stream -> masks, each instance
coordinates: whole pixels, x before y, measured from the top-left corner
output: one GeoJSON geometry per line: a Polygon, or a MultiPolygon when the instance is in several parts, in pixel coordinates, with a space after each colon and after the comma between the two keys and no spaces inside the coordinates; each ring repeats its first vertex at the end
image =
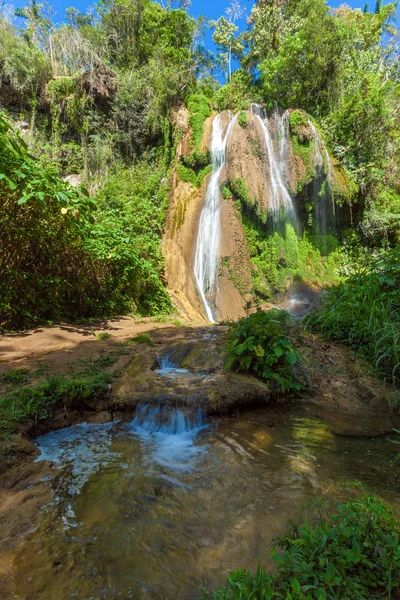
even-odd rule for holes
{"type": "Polygon", "coordinates": [[[55,466],[53,479],[47,483],[55,489],[54,499],[43,508],[40,527],[24,544],[16,558],[14,572],[18,598],[26,600],[183,599],[200,598],[202,590],[216,588],[222,583],[228,571],[241,567],[254,569],[260,559],[265,563],[272,547],[272,539],[285,531],[288,519],[301,519],[303,503],[319,496],[322,489],[329,494],[348,481],[361,481],[371,492],[389,500],[399,512],[400,469],[393,464],[398,447],[390,442],[391,434],[369,439],[333,435],[318,415],[317,406],[288,407],[262,408],[242,413],[237,417],[208,423],[202,411],[190,413],[151,406],[140,406],[133,421],[104,424],[83,424],[41,436],[35,440],[42,453],[38,460],[52,460],[55,466]]]}

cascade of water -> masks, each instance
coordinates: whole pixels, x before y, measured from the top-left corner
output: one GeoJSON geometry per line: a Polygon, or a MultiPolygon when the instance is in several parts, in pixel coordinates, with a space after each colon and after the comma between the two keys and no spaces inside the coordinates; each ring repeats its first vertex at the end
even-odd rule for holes
{"type": "Polygon", "coordinates": [[[288,111],[286,111],[281,115],[277,109],[274,115],[275,129],[278,133],[279,143],[279,164],[282,176],[282,180],[287,188],[289,178],[288,174],[289,168],[290,144],[289,141],[289,120],[288,111]]]}
{"type": "MultiPolygon", "coordinates": [[[[326,181],[328,188],[325,193],[321,193],[320,184],[317,188],[318,183],[316,177],[314,180],[315,214],[317,230],[320,235],[325,236],[328,232],[328,215],[331,214],[335,215],[335,204],[331,186],[332,176],[332,168],[331,159],[326,146],[311,120],[308,121],[311,129],[314,149],[313,165],[316,176],[322,176],[326,168],[326,181]]],[[[323,238],[321,241],[323,251],[326,251],[326,242],[323,238]]]]}
{"type": "Polygon", "coordinates": [[[204,206],[201,213],[194,262],[194,273],[199,293],[205,309],[208,320],[214,322],[213,306],[215,306],[216,289],[217,285],[218,253],[220,238],[220,176],[226,160],[226,145],[236,117],[231,117],[224,135],[220,114],[213,119],[211,150],[213,171],[209,180],[205,197],[204,206]]]}
{"type": "Polygon", "coordinates": [[[289,151],[288,134],[289,136],[287,117],[276,116],[276,120],[278,131],[280,135],[279,154],[277,159],[272,139],[270,134],[268,118],[264,111],[258,105],[254,105],[254,114],[259,121],[261,126],[268,154],[270,169],[270,210],[274,217],[280,214],[281,207],[284,207],[285,219],[290,218],[296,225],[297,221],[295,209],[290,195],[284,181],[284,177],[282,173],[282,166],[287,163],[289,151]]]}
{"type": "Polygon", "coordinates": [[[138,405],[136,409],[136,415],[130,425],[135,429],[139,429],[148,433],[159,433],[171,435],[179,435],[191,432],[196,432],[206,425],[206,416],[204,411],[200,408],[190,411],[185,411],[168,407],[164,407],[149,405],[138,405]]]}

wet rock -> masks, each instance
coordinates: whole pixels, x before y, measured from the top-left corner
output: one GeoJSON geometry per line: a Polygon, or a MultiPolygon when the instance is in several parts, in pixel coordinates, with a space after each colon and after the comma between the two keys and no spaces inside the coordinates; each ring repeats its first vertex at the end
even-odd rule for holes
{"type": "Polygon", "coordinates": [[[209,330],[212,335],[205,338],[200,330],[200,339],[186,343],[182,341],[160,347],[145,349],[133,359],[122,377],[112,390],[111,397],[113,407],[118,409],[123,408],[134,407],[138,404],[149,404],[185,408],[201,408],[210,414],[218,414],[227,413],[239,407],[265,402],[270,399],[270,390],[266,384],[251,376],[224,371],[224,362],[223,345],[227,327],[216,327],[209,330]],[[172,371],[161,374],[155,370],[161,357],[167,355],[177,369],[186,369],[186,372],[172,371]]]}

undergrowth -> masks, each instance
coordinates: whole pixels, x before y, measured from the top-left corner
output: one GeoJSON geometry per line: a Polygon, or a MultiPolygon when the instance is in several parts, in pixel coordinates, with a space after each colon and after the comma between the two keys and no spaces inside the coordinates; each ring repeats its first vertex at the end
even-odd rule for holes
{"type": "Polygon", "coordinates": [[[379,258],[374,260],[367,271],[359,274],[354,274],[338,286],[328,289],[322,300],[321,307],[305,318],[306,327],[317,331],[334,340],[347,343],[368,361],[379,376],[392,383],[398,385],[400,381],[400,249],[392,249],[379,258]]]}
{"type": "Polygon", "coordinates": [[[271,600],[279,598],[289,600],[366,600],[391,599],[400,585],[400,566],[399,525],[391,508],[378,498],[367,495],[362,498],[338,505],[338,513],[330,514],[318,503],[319,515],[316,520],[306,520],[300,526],[291,522],[286,533],[275,540],[272,558],[276,564],[276,573],[272,575],[258,567],[256,574],[240,569],[230,574],[225,585],[207,597],[216,600],[271,600]]]}

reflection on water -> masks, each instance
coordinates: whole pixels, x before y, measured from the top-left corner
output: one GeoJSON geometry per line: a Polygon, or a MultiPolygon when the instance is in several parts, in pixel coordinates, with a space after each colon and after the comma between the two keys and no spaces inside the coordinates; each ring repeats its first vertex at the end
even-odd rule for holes
{"type": "Polygon", "coordinates": [[[297,409],[288,414],[261,409],[206,429],[202,415],[150,413],[152,409],[143,409],[134,422],[99,426],[80,426],[42,437],[38,442],[48,458],[59,460],[55,478],[56,500],[45,509],[40,529],[27,541],[16,560],[15,576],[18,597],[26,600],[103,599],[198,599],[201,589],[218,587],[227,571],[240,567],[254,568],[260,558],[265,560],[271,549],[271,540],[284,531],[287,520],[300,518],[302,505],[318,494],[322,485],[359,479],[373,491],[396,504],[399,487],[398,468],[391,466],[397,449],[387,438],[357,439],[333,436],[311,409],[297,409]]]}

